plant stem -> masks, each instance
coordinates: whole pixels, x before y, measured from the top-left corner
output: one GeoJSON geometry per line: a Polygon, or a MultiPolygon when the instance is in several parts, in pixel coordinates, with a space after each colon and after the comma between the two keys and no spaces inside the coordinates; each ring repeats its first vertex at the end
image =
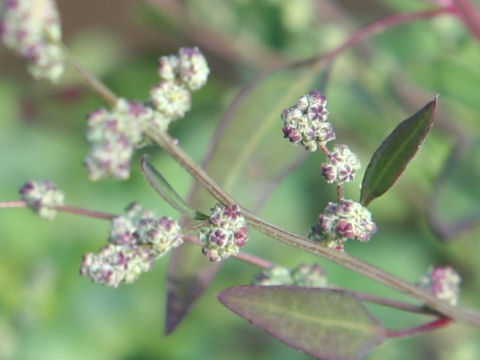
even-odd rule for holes
{"type": "MultiPolygon", "coordinates": [[[[423,20],[436,17],[440,15],[452,13],[449,8],[439,8],[431,10],[396,14],[375,21],[354,32],[346,41],[336,48],[324,54],[317,55],[307,59],[299,61],[286,67],[311,65],[315,63],[326,61],[327,62],[332,61],[339,55],[345,51],[362,42],[368,38],[389,28],[413,21],[419,20],[423,20]]],[[[456,0],[458,2],[469,0],[456,0]]]]}
{"type": "Polygon", "coordinates": [[[59,206],[56,206],[55,209],[62,212],[66,212],[79,215],[100,219],[109,220],[113,219],[116,215],[112,214],[95,211],[86,209],[69,206],[63,205],[59,206]]]}
{"type": "MultiPolygon", "coordinates": [[[[112,220],[116,215],[96,211],[64,205],[60,205],[54,207],[56,211],[63,212],[67,212],[79,215],[100,219],[112,220]]],[[[0,202],[0,208],[21,208],[30,207],[26,201],[11,201],[9,202],[0,202]]]]}
{"type": "Polygon", "coordinates": [[[451,324],[451,319],[445,317],[441,317],[436,320],[422,325],[411,328],[400,330],[387,330],[386,335],[390,338],[399,338],[404,337],[411,336],[418,333],[426,332],[436,330],[451,324]]]}
{"type": "Polygon", "coordinates": [[[480,42],[480,15],[477,8],[474,3],[470,0],[453,0],[452,6],[450,9],[463,23],[473,36],[475,36],[480,42]]]}
{"type": "Polygon", "coordinates": [[[7,202],[0,202],[0,208],[23,208],[28,206],[26,202],[24,201],[9,201],[7,202]]]}
{"type": "Polygon", "coordinates": [[[399,301],[381,297],[365,293],[334,286],[328,286],[328,287],[339,291],[348,295],[354,296],[360,300],[369,302],[385,306],[394,308],[400,310],[416,313],[430,315],[439,315],[439,313],[427,307],[423,306],[419,306],[399,301]]]}
{"type": "Polygon", "coordinates": [[[109,88],[87,69],[69,52],[66,46],[63,45],[64,51],[67,55],[67,59],[69,64],[79,73],[89,87],[97,93],[101,97],[111,106],[115,106],[118,100],[118,98],[113,91],[109,89],[109,88]]]}
{"type": "MultiPolygon", "coordinates": [[[[232,256],[242,261],[261,268],[266,269],[275,266],[275,264],[267,260],[248,253],[240,252],[237,254],[232,256]]],[[[202,245],[202,244],[195,236],[187,235],[185,237],[184,235],[184,240],[197,245],[202,245]]],[[[188,229],[191,230],[190,226],[188,229]]]]}
{"type": "MultiPolygon", "coordinates": [[[[252,227],[265,234],[288,245],[304,250],[327,259],[396,290],[410,295],[420,300],[433,309],[455,320],[480,326],[480,314],[473,311],[466,311],[452,306],[436,298],[427,292],[410,283],[346,253],[327,248],[320,244],[282,229],[265,221],[242,207],[242,213],[252,227]]],[[[190,173],[194,178],[202,183],[210,194],[223,204],[232,204],[236,203],[230,195],[226,194],[212,178],[185,153],[167,133],[150,128],[148,135],[162,147],[190,173]]]]}

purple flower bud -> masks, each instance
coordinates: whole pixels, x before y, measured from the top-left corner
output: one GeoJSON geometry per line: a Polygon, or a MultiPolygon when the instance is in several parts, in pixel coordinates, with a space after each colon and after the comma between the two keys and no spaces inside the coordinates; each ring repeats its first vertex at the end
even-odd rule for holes
{"type": "Polygon", "coordinates": [[[461,276],[453,268],[449,266],[437,267],[430,268],[427,274],[422,277],[417,285],[429,292],[439,299],[446,301],[452,305],[457,305],[460,291],[461,276]]]}
{"type": "Polygon", "coordinates": [[[248,230],[245,218],[241,214],[239,205],[229,205],[225,206],[218,204],[210,210],[209,225],[201,229],[199,233],[199,240],[203,243],[202,252],[212,261],[219,261],[237,253],[240,247],[244,246],[248,239],[247,234],[248,230]]]}
{"type": "Polygon", "coordinates": [[[282,112],[281,117],[284,123],[282,130],[285,138],[288,138],[291,143],[299,143],[308,151],[316,151],[320,145],[324,145],[335,138],[335,134],[332,125],[326,121],[328,114],[325,97],[313,89],[309,94],[301,97],[295,106],[286,109],[282,112]]]}
{"type": "Polygon", "coordinates": [[[56,207],[64,204],[64,193],[57,188],[52,182],[47,180],[43,181],[38,181],[30,180],[19,190],[22,200],[26,202],[29,207],[40,216],[45,218],[51,220],[56,216],[57,212],[56,207]]]}

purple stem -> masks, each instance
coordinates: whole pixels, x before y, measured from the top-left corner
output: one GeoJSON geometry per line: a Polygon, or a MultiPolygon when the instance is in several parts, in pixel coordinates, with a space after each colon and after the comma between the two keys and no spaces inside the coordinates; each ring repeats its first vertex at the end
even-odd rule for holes
{"type": "MultiPolygon", "coordinates": [[[[89,217],[109,220],[113,219],[116,215],[90,210],[70,206],[63,205],[54,207],[56,210],[62,212],[67,212],[89,217]]],[[[0,208],[24,208],[29,206],[26,201],[11,201],[7,202],[0,202],[0,208]]]]}
{"type": "Polygon", "coordinates": [[[11,201],[7,202],[0,202],[0,208],[21,208],[26,207],[28,206],[26,202],[24,201],[11,201]]]}
{"type": "MultiPolygon", "coordinates": [[[[342,44],[328,53],[317,55],[308,59],[287,66],[303,66],[322,61],[332,61],[339,55],[350,48],[362,42],[373,35],[382,32],[387,29],[401,24],[417,20],[422,20],[436,17],[440,15],[452,13],[452,9],[448,8],[438,8],[433,10],[396,14],[380,19],[362,28],[355,32],[342,44]]],[[[468,2],[468,0],[457,0],[457,2],[468,2]]]]}
{"type": "Polygon", "coordinates": [[[386,330],[386,334],[388,338],[396,338],[405,337],[424,332],[436,330],[451,324],[452,320],[446,317],[441,317],[436,320],[422,325],[411,328],[400,330],[386,330]]]}
{"type": "Polygon", "coordinates": [[[458,17],[469,31],[474,36],[480,41],[480,15],[476,6],[472,2],[471,0],[453,0],[451,7],[448,7],[447,10],[458,17]]]}
{"type": "Polygon", "coordinates": [[[59,211],[66,212],[67,212],[80,215],[90,217],[101,219],[110,220],[112,219],[117,215],[106,213],[90,210],[74,207],[70,206],[62,205],[60,206],[56,206],[55,209],[59,211]]]}

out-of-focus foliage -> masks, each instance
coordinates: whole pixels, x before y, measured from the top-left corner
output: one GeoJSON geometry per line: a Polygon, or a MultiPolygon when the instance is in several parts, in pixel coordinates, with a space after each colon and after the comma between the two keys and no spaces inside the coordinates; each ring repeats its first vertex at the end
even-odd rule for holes
{"type": "MultiPolygon", "coordinates": [[[[224,309],[212,295],[227,287],[248,284],[259,270],[230,258],[214,283],[175,333],[163,338],[166,259],[134,284],[114,289],[101,287],[77,275],[83,253],[99,249],[107,239],[108,223],[62,213],[51,223],[22,208],[0,211],[0,359],[6,359],[288,359],[305,359],[309,357],[285,346],[224,309]]],[[[381,140],[401,121],[439,93],[436,124],[421,149],[392,190],[370,206],[379,230],[369,244],[348,244],[347,251],[413,283],[431,265],[451,264],[464,276],[460,304],[475,307],[480,296],[479,229],[475,229],[447,244],[440,243],[425,220],[427,201],[451,149],[462,138],[478,139],[479,135],[480,46],[460,23],[445,16],[434,20],[402,25],[375,37],[342,55],[331,69],[326,94],[337,138],[358,153],[364,166],[381,140]]],[[[301,59],[333,48],[355,29],[386,14],[430,8],[431,3],[415,1],[325,1],[235,0],[187,1],[180,13],[166,1],[131,2],[125,0],[69,2],[59,1],[66,43],[74,45],[72,50],[118,94],[133,99],[146,99],[149,87],[156,82],[156,57],[176,52],[179,46],[198,45],[204,50],[213,70],[207,86],[194,95],[192,110],[171,131],[194,158],[200,162],[215,127],[238,89],[265,69],[292,59],[301,59]],[[219,48],[197,36],[199,29],[208,30],[231,46],[219,48]]],[[[139,171],[139,153],[134,159],[131,179],[125,182],[89,182],[82,162],[88,150],[84,138],[86,113],[105,104],[77,82],[74,72],[58,87],[32,81],[17,58],[1,47],[0,58],[0,201],[18,199],[18,189],[28,178],[51,179],[66,193],[66,203],[118,214],[133,199],[163,215],[178,216],[149,187],[139,171]]],[[[267,220],[306,236],[318,213],[335,197],[332,187],[322,183],[319,166],[324,158],[316,153],[282,183],[261,213],[267,220]]],[[[386,342],[371,354],[368,359],[405,358],[470,359],[479,357],[478,331],[460,324],[431,334],[386,342]]],[[[290,268],[315,258],[254,233],[245,249],[290,268]]],[[[330,283],[363,291],[408,299],[364,278],[330,263],[314,259],[327,269],[330,283]]],[[[148,148],[152,162],[183,196],[193,182],[180,167],[159,150],[148,148]]],[[[372,306],[370,310],[388,326],[399,328],[419,323],[423,318],[372,306]]],[[[443,192],[440,207],[457,202],[458,191],[443,192]]],[[[358,199],[360,177],[346,188],[346,197],[358,199]]],[[[471,171],[479,172],[480,155],[472,153],[471,171]]],[[[474,183],[464,196],[479,199],[474,183]]],[[[280,117],[278,113],[278,137],[282,137],[280,117]]],[[[269,152],[268,144],[260,151],[269,152]]]]}

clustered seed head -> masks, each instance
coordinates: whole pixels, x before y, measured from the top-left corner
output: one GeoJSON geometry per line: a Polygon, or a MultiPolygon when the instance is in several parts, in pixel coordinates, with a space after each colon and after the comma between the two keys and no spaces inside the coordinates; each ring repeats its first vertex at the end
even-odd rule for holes
{"type": "Polygon", "coordinates": [[[127,283],[133,283],[142,273],[150,270],[152,266],[152,258],[149,249],[128,245],[121,245],[109,244],[101,249],[98,254],[90,253],[84,255],[80,271],[80,275],[90,277],[93,282],[102,284],[113,287],[118,287],[122,282],[127,283]]]}
{"type": "Polygon", "coordinates": [[[47,79],[53,82],[57,82],[65,70],[64,55],[61,45],[61,27],[58,12],[54,0],[5,0],[0,7],[0,36],[5,44],[24,58],[28,65],[29,70],[34,77],[38,79],[47,79]]]}
{"type": "Polygon", "coordinates": [[[336,183],[337,185],[341,185],[347,182],[353,181],[357,170],[361,167],[359,159],[357,155],[351,151],[347,145],[339,144],[341,145],[335,145],[332,151],[327,156],[327,161],[321,165],[322,174],[324,177],[327,183],[336,183]]]}
{"type": "Polygon", "coordinates": [[[376,225],[372,220],[371,213],[359,203],[349,200],[341,200],[339,204],[330,202],[323,213],[318,216],[318,222],[312,228],[308,238],[319,242],[326,246],[340,251],[344,251],[344,244],[348,238],[356,239],[362,242],[367,242],[376,231],[376,225]]]}
{"type": "Polygon", "coordinates": [[[175,120],[184,116],[191,106],[191,91],[195,91],[199,89],[206,83],[209,72],[209,69],[205,58],[197,47],[189,48],[183,47],[179,49],[178,56],[172,55],[160,57],[158,61],[158,74],[163,80],[151,88],[150,94],[151,98],[150,101],[155,110],[170,121],[175,120]]]}
{"type": "Polygon", "coordinates": [[[166,254],[169,250],[183,244],[183,236],[181,228],[177,222],[167,217],[156,218],[152,212],[145,209],[137,203],[132,203],[126,209],[124,214],[113,218],[109,235],[109,243],[96,254],[89,253],[84,256],[80,271],[81,275],[90,277],[94,282],[116,287],[121,283],[130,283],[134,281],[143,273],[152,269],[154,261],[166,254]]]}
{"type": "Polygon", "coordinates": [[[274,286],[283,285],[287,286],[290,285],[294,285],[294,283],[290,269],[280,266],[274,266],[263,270],[255,277],[253,281],[253,285],[270,286],[274,286]]]}
{"type": "Polygon", "coordinates": [[[282,129],[284,135],[291,143],[300,144],[308,151],[315,152],[320,145],[324,145],[328,142],[335,139],[335,133],[332,124],[326,121],[328,113],[326,106],[327,102],[325,97],[315,90],[311,90],[309,94],[301,97],[295,106],[289,108],[283,111],[281,115],[284,125],[282,129]]]}
{"type": "Polygon", "coordinates": [[[64,204],[64,193],[57,188],[55,184],[47,180],[43,181],[39,181],[29,180],[20,190],[21,197],[31,209],[38,213],[38,215],[47,219],[52,220],[57,214],[56,206],[60,206],[64,204]]]}
{"type": "Polygon", "coordinates": [[[285,267],[277,266],[262,270],[262,272],[256,276],[253,282],[254,285],[270,286],[283,285],[292,285],[304,287],[327,287],[327,278],[325,270],[315,264],[313,265],[302,264],[291,271],[285,267]]]}
{"type": "Polygon", "coordinates": [[[134,234],[140,222],[145,219],[151,219],[155,217],[154,213],[152,211],[145,209],[137,202],[132,202],[125,210],[123,215],[116,216],[111,220],[111,224],[108,241],[113,244],[122,245],[136,242],[135,241],[134,234]]]}
{"type": "Polygon", "coordinates": [[[161,114],[165,117],[171,120],[175,120],[183,117],[188,110],[190,110],[191,104],[191,93],[183,86],[171,81],[165,80],[152,87],[150,94],[153,107],[161,114]]]}
{"type": "Polygon", "coordinates": [[[149,129],[154,128],[165,132],[170,122],[184,116],[191,106],[191,91],[197,90],[206,83],[209,71],[205,58],[196,47],[194,48],[180,48],[178,56],[173,55],[160,57],[158,72],[162,81],[152,87],[150,93],[150,98],[146,104],[119,99],[112,110],[100,109],[95,111],[88,115],[88,128],[86,136],[90,146],[91,150],[85,161],[91,180],[98,180],[112,177],[118,179],[127,179],[130,174],[130,161],[135,149],[147,144],[147,137],[143,135],[148,133],[149,129]]]}
{"type": "Polygon", "coordinates": [[[186,47],[179,48],[178,56],[173,55],[160,57],[158,61],[158,73],[161,78],[167,81],[176,81],[190,90],[195,91],[201,88],[206,82],[210,71],[206,60],[204,56],[197,47],[190,48],[186,47]]]}
{"type": "Polygon", "coordinates": [[[295,285],[305,287],[317,287],[321,288],[327,286],[327,278],[326,271],[322,268],[316,264],[310,265],[302,264],[292,271],[292,277],[295,285]]]}
{"type": "Polygon", "coordinates": [[[134,149],[144,145],[143,132],[147,125],[152,121],[153,113],[152,109],[142,103],[129,101],[124,99],[120,99],[113,110],[99,109],[89,114],[87,118],[88,126],[86,137],[90,145],[91,150],[85,161],[86,166],[91,180],[97,180],[111,177],[119,179],[127,179],[130,174],[130,162],[134,149]]]}
{"type": "Polygon", "coordinates": [[[164,216],[158,219],[152,218],[141,219],[137,228],[133,235],[138,244],[142,244],[149,245],[154,257],[158,258],[162,256],[172,248],[177,247],[183,243],[183,237],[181,232],[181,228],[177,221],[164,216]]]}
{"type": "Polygon", "coordinates": [[[225,206],[218,204],[210,210],[209,225],[201,229],[199,233],[199,239],[203,245],[202,249],[202,253],[209,258],[210,261],[217,262],[229,257],[238,253],[240,247],[244,246],[248,239],[247,234],[248,231],[246,219],[241,215],[240,209],[238,205],[229,205],[225,206]]]}
{"type": "Polygon", "coordinates": [[[429,269],[428,273],[421,277],[421,278],[417,285],[423,289],[429,292],[439,299],[443,300],[452,305],[457,305],[460,292],[461,277],[453,268],[449,266],[443,267],[433,267],[429,269]]]}

